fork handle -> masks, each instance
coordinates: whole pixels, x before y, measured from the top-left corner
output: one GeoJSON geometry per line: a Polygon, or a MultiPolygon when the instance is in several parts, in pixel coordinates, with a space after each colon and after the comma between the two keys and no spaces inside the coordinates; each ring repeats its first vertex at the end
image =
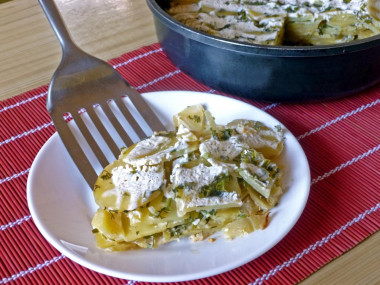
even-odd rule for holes
{"type": "Polygon", "coordinates": [[[61,45],[63,53],[63,57],[71,50],[75,50],[79,48],[75,44],[71,38],[57,7],[53,0],[39,0],[39,2],[48,19],[48,20],[52,27],[61,45]]]}

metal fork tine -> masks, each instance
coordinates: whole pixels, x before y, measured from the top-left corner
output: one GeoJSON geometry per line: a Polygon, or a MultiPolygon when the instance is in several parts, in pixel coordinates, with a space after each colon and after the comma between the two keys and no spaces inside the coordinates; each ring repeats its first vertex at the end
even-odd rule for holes
{"type": "Polygon", "coordinates": [[[129,111],[126,106],[122,100],[122,97],[117,97],[119,98],[115,98],[114,100],[116,104],[128,122],[132,127],[140,139],[142,139],[146,137],[146,135],[145,133],[132,115],[129,111]]]}
{"type": "Polygon", "coordinates": [[[88,184],[92,188],[97,178],[97,174],[93,168],[92,165],[83,151],[70,129],[67,122],[61,117],[57,119],[53,119],[54,125],[57,131],[60,135],[62,141],[74,162],[77,167],[88,184]]]}
{"type": "Polygon", "coordinates": [[[138,111],[141,115],[147,122],[150,127],[153,131],[160,131],[165,130],[165,128],[161,122],[151,109],[149,106],[142,97],[134,88],[130,87],[128,92],[127,94],[130,99],[138,111]]]}
{"type": "Polygon", "coordinates": [[[116,158],[118,157],[120,153],[120,149],[112,138],[111,136],[104,126],[101,122],[98,116],[95,112],[93,108],[88,108],[87,111],[88,114],[91,119],[108,146],[109,147],[116,158]]]}
{"type": "MultiPolygon", "coordinates": [[[[59,40],[63,51],[62,60],[52,78],[47,99],[47,108],[52,117],[59,135],[73,160],[91,188],[97,179],[97,174],[93,167],[92,163],[92,157],[87,158],[85,151],[83,151],[66,122],[62,120],[62,114],[66,111],[89,106],[91,110],[87,110],[89,117],[108,146],[106,152],[108,156],[108,147],[117,158],[120,152],[117,145],[118,141],[113,140],[113,130],[109,133],[107,129],[107,124],[102,123],[103,116],[98,116],[93,108],[93,104],[113,100],[120,111],[113,113],[114,104],[103,104],[102,110],[109,119],[103,118],[108,122],[109,120],[121,138],[126,146],[131,146],[133,142],[130,136],[121,123],[125,119],[133,129],[133,133],[141,139],[145,138],[144,122],[142,127],[139,120],[133,117],[120,95],[127,95],[136,109],[152,131],[161,131],[165,128],[146,102],[136,90],[132,88],[112,66],[105,62],[84,52],[72,40],[66,28],[57,8],[52,0],[39,0],[41,5],[59,40]],[[122,120],[120,116],[125,116],[122,120]]],[[[92,135],[82,118],[75,112],[72,116],[85,139],[103,168],[108,164],[107,158],[96,141],[96,134],[92,135]]],[[[93,162],[98,167],[98,162],[93,162]]]]}
{"type": "Polygon", "coordinates": [[[87,127],[84,123],[81,117],[78,113],[72,113],[72,116],[79,129],[83,135],[92,150],[99,161],[103,168],[109,164],[109,163],[103,152],[100,148],[99,146],[94,139],[92,135],[89,131],[87,127]]]}
{"type": "Polygon", "coordinates": [[[132,145],[133,143],[129,136],[118,120],[108,104],[105,105],[108,105],[104,107],[103,110],[115,129],[117,129],[116,130],[127,147],[132,145]]]}

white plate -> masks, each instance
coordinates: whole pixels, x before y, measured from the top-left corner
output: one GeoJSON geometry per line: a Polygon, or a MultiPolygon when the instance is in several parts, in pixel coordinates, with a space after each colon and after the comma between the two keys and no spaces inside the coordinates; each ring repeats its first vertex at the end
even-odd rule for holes
{"type": "MultiPolygon", "coordinates": [[[[284,173],[284,188],[287,189],[278,206],[271,211],[269,227],[229,242],[220,237],[213,243],[206,241],[195,243],[184,239],[179,242],[174,242],[153,250],[145,249],[126,252],[105,252],[97,248],[92,232],[91,221],[97,206],[94,202],[92,192],[88,187],[70,158],[57,134],[53,135],[39,152],[31,168],[27,185],[27,194],[28,204],[34,221],[45,238],[58,250],[73,261],[98,272],[116,277],[142,281],[157,281],[162,282],[191,280],[214,275],[236,268],[258,257],[276,245],[293,227],[302,213],[309,194],[310,182],[310,172],[306,157],[296,138],[286,130],[286,148],[280,159],[280,164],[285,166],[284,173]]],[[[242,118],[262,121],[269,126],[281,125],[278,121],[266,113],[246,103],[225,97],[197,92],[175,91],[171,92],[159,92],[143,94],[146,99],[166,126],[171,126],[172,115],[177,113],[187,106],[199,103],[204,104],[211,112],[219,124],[225,124],[234,119],[242,118]]]]}

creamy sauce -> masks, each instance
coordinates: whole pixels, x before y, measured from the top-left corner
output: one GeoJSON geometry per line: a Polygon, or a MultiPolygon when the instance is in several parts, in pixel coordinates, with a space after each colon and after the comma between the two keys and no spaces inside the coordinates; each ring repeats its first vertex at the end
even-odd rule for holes
{"type": "Polygon", "coordinates": [[[266,170],[261,167],[257,166],[253,164],[244,163],[240,163],[240,168],[247,170],[252,174],[254,174],[262,181],[266,181],[270,179],[269,174],[266,170]]]}
{"type": "Polygon", "coordinates": [[[215,159],[232,160],[237,157],[241,153],[243,149],[249,149],[248,145],[243,142],[237,136],[233,136],[228,139],[229,140],[221,141],[212,138],[200,144],[199,149],[202,156],[209,156],[215,159]]]}
{"type": "Polygon", "coordinates": [[[214,166],[208,167],[203,164],[199,164],[199,165],[192,168],[186,168],[178,166],[173,168],[173,170],[170,179],[174,187],[188,183],[191,183],[192,187],[185,190],[185,194],[192,193],[196,193],[198,194],[201,187],[211,184],[215,179],[218,176],[222,174],[229,174],[226,168],[222,166],[214,166]]]}
{"type": "Polygon", "coordinates": [[[151,137],[146,139],[136,144],[136,145],[127,156],[128,157],[124,158],[124,162],[129,163],[133,163],[140,159],[139,158],[147,156],[149,157],[153,153],[157,151],[167,145],[171,142],[170,138],[162,136],[153,136],[151,137]]]}
{"type": "Polygon", "coordinates": [[[278,36],[281,29],[284,24],[284,17],[273,17],[269,19],[259,21],[258,23],[247,21],[238,20],[235,16],[226,16],[221,18],[214,14],[200,13],[179,13],[181,14],[175,15],[176,19],[194,28],[208,33],[213,34],[229,39],[234,39],[244,41],[260,42],[269,41],[275,41],[278,36]]]}
{"type": "Polygon", "coordinates": [[[279,142],[283,141],[283,132],[277,129],[269,130],[261,129],[257,130],[253,127],[246,121],[242,121],[231,125],[237,132],[238,134],[237,136],[239,140],[243,142],[249,147],[246,148],[260,149],[265,147],[269,147],[275,149],[277,148],[279,142]]]}
{"type": "MultiPolygon", "coordinates": [[[[353,28],[351,23],[341,27],[336,23],[331,26],[335,29],[330,36],[335,37],[337,42],[351,41],[359,36],[367,37],[380,32],[379,30],[380,24],[373,23],[367,8],[367,0],[243,0],[202,0],[193,4],[181,4],[181,0],[173,0],[168,13],[185,24],[201,31],[228,39],[259,44],[280,45],[283,40],[285,29],[294,27],[286,24],[293,21],[304,22],[304,27],[295,27],[303,30],[306,34],[300,36],[306,38],[311,36],[325,38],[323,28],[329,27],[328,23],[332,17],[342,14],[347,15],[354,15],[357,21],[353,28]],[[310,21],[316,21],[317,25],[308,25],[310,21]]],[[[298,33],[297,30],[291,33],[298,33]]]]}
{"type": "MultiPolygon", "coordinates": [[[[162,167],[154,166],[146,166],[138,167],[134,169],[128,166],[120,166],[112,169],[112,181],[115,186],[114,190],[117,194],[117,206],[121,207],[120,206],[121,200],[125,194],[130,197],[130,201],[129,206],[127,210],[134,210],[143,203],[144,203],[144,199],[148,198],[154,191],[159,190],[163,186],[165,182],[164,175],[164,171],[162,167]]],[[[107,190],[108,195],[113,193],[107,190]]]]}
{"type": "Polygon", "coordinates": [[[243,204],[242,203],[239,196],[234,192],[226,192],[221,196],[219,198],[219,196],[203,198],[196,197],[190,201],[186,204],[186,207],[190,208],[197,207],[216,206],[226,204],[230,204],[234,203],[239,205],[243,204]]]}
{"type": "Polygon", "coordinates": [[[176,199],[177,209],[178,215],[183,216],[188,208],[203,207],[211,206],[216,207],[222,205],[233,203],[237,205],[241,205],[241,200],[239,196],[236,192],[224,192],[219,196],[205,197],[201,198],[199,195],[202,187],[209,185],[221,174],[228,174],[228,169],[222,165],[209,167],[202,164],[199,165],[190,169],[181,167],[180,166],[174,167],[172,174],[170,178],[173,186],[190,185],[190,186],[184,188],[183,197],[180,199],[176,199]]]}
{"type": "Polygon", "coordinates": [[[168,161],[174,158],[172,154],[176,151],[184,150],[188,148],[188,142],[191,141],[191,136],[186,134],[178,137],[178,140],[172,145],[169,144],[173,142],[173,140],[167,137],[161,136],[154,136],[138,143],[135,147],[123,160],[126,163],[135,165],[139,166],[148,165],[157,165],[165,161],[168,161]]]}

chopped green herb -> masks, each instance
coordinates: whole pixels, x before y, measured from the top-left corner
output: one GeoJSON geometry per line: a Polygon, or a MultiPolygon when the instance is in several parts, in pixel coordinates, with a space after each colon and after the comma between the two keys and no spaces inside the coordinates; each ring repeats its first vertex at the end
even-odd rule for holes
{"type": "Polygon", "coordinates": [[[241,160],[242,162],[256,164],[261,161],[261,156],[256,150],[252,149],[250,150],[243,150],[243,152],[241,154],[241,160]]]}
{"type": "Polygon", "coordinates": [[[195,121],[196,123],[200,123],[201,121],[201,117],[198,115],[194,115],[192,116],[188,115],[188,118],[195,121]]]}
{"type": "Polygon", "coordinates": [[[201,217],[199,218],[206,218],[212,216],[216,214],[216,210],[214,209],[213,209],[209,211],[205,210],[201,210],[200,213],[201,217]]]}
{"type": "Polygon", "coordinates": [[[218,176],[217,176],[213,182],[209,185],[206,185],[201,188],[200,192],[200,196],[201,198],[210,197],[221,197],[226,192],[225,185],[227,179],[227,175],[226,174],[222,174],[218,176]]]}
{"type": "Polygon", "coordinates": [[[104,169],[100,176],[100,178],[104,180],[108,180],[108,179],[112,178],[112,174],[109,172],[105,170],[104,169]]]}
{"type": "Polygon", "coordinates": [[[172,189],[172,190],[175,194],[175,197],[181,198],[184,190],[190,191],[188,190],[190,190],[194,187],[195,183],[193,182],[186,182],[183,184],[179,185],[172,189]]]}
{"type": "Polygon", "coordinates": [[[115,219],[114,218],[113,214],[115,213],[116,215],[118,212],[118,210],[114,210],[110,209],[108,211],[111,215],[111,219],[115,219]]]}
{"type": "Polygon", "coordinates": [[[213,131],[213,137],[218,140],[221,141],[225,141],[229,139],[233,133],[233,130],[229,129],[224,129],[224,130],[217,132],[218,131],[213,131]]]}
{"type": "Polygon", "coordinates": [[[318,27],[318,31],[319,35],[323,35],[324,34],[324,30],[327,26],[327,20],[323,20],[319,23],[318,27]]]}
{"type": "Polygon", "coordinates": [[[171,210],[171,208],[169,207],[166,207],[162,208],[162,209],[158,211],[158,213],[157,217],[162,218],[164,218],[168,212],[169,213],[171,210]]]}
{"type": "Polygon", "coordinates": [[[167,137],[171,138],[176,136],[176,132],[172,131],[169,132],[165,131],[161,131],[159,132],[154,132],[154,136],[158,136],[167,137]]]}
{"type": "Polygon", "coordinates": [[[207,153],[204,153],[203,157],[206,159],[210,158],[211,154],[209,152],[205,152],[207,153]]]}
{"type": "Polygon", "coordinates": [[[180,237],[186,229],[186,226],[184,225],[179,225],[177,226],[176,226],[172,228],[168,229],[169,233],[170,233],[170,237],[180,237]]]}
{"type": "Polygon", "coordinates": [[[244,10],[242,10],[238,12],[239,19],[243,21],[248,21],[247,14],[246,16],[246,11],[244,10]]]}
{"type": "Polygon", "coordinates": [[[251,5],[256,5],[254,6],[261,5],[265,5],[266,3],[262,1],[246,1],[242,4],[251,5]]]}
{"type": "Polygon", "coordinates": [[[301,8],[298,6],[288,6],[285,10],[290,13],[292,13],[296,12],[301,8]]]}
{"type": "Polygon", "coordinates": [[[188,224],[186,225],[192,224],[195,219],[193,217],[189,217],[184,220],[184,224],[188,224]]]}

